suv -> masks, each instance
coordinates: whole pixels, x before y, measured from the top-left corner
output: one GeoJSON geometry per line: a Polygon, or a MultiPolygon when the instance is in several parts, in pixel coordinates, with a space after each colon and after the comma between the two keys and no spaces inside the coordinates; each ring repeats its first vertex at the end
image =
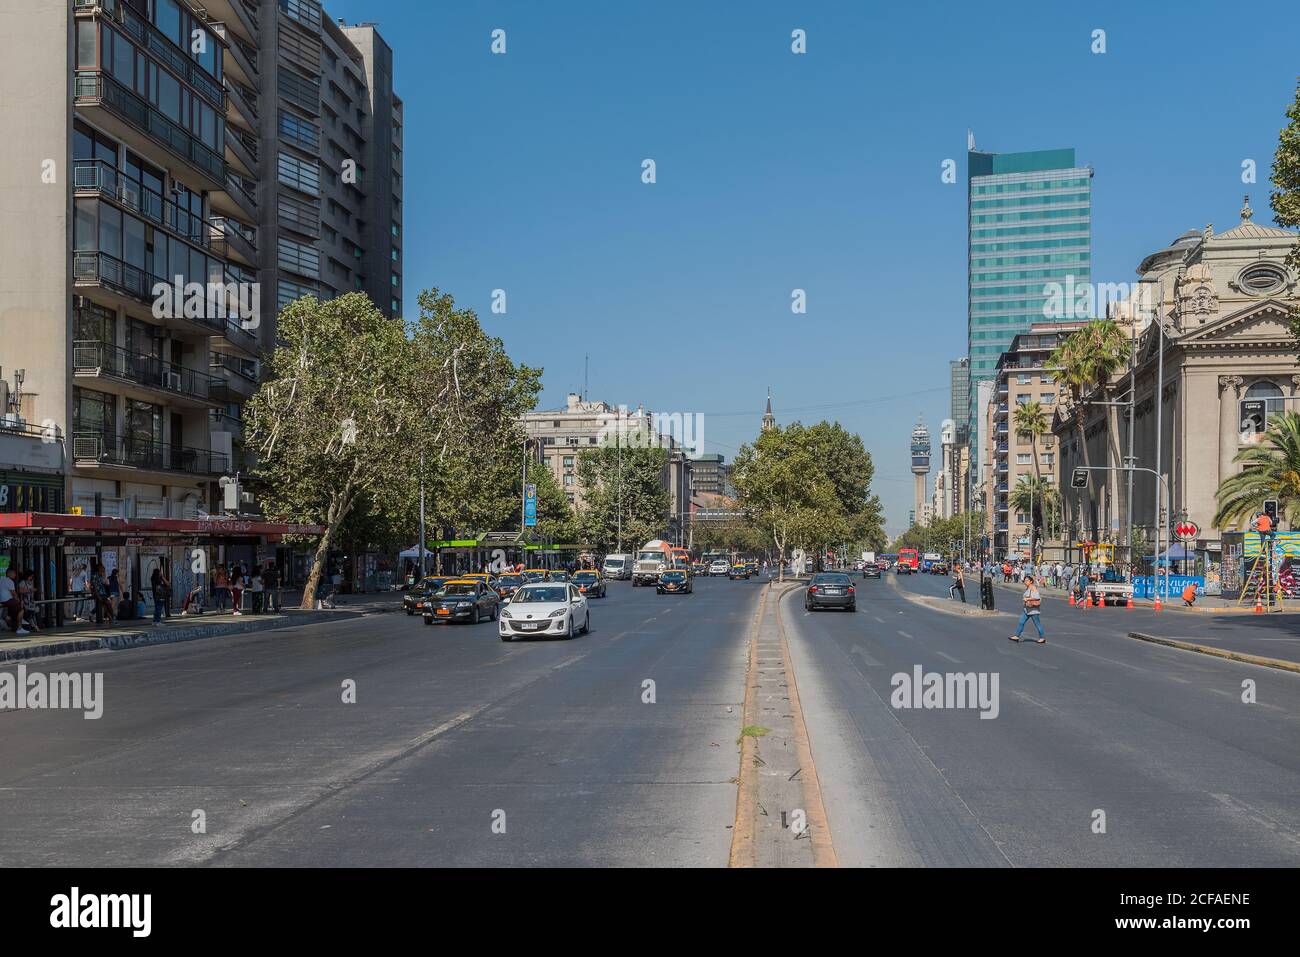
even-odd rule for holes
{"type": "Polygon", "coordinates": [[[729,563],[725,560],[715,560],[709,565],[708,572],[708,576],[720,576],[727,575],[730,567],[729,563]]]}

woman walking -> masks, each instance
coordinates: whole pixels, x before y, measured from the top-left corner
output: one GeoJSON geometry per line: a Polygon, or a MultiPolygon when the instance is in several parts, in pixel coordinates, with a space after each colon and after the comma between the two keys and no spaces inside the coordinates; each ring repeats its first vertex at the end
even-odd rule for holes
{"type": "Polygon", "coordinates": [[[962,602],[966,604],[964,571],[961,564],[957,562],[954,566],[953,584],[950,587],[949,596],[951,600],[954,596],[954,593],[959,593],[961,597],[962,602]]]}
{"type": "Polygon", "coordinates": [[[1016,633],[1010,636],[1010,641],[1019,642],[1026,623],[1032,620],[1038,633],[1037,643],[1045,643],[1045,636],[1041,621],[1041,596],[1032,576],[1026,575],[1023,580],[1025,590],[1022,596],[1023,613],[1016,633]]]}

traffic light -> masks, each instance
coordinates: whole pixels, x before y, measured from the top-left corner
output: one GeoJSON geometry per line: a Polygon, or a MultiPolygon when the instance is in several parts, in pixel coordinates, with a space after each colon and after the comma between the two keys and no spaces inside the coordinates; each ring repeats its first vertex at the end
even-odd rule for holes
{"type": "Polygon", "coordinates": [[[1073,470],[1071,484],[1073,489],[1085,489],[1088,485],[1088,472],[1087,468],[1080,467],[1073,470]]]}
{"type": "Polygon", "coordinates": [[[1270,519],[1275,530],[1276,529],[1278,520],[1278,500],[1265,500],[1263,503],[1263,511],[1270,519]]]}

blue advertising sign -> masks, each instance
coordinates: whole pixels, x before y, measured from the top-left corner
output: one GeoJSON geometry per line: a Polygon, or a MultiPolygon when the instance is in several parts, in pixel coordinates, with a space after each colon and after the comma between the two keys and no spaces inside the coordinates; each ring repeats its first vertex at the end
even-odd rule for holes
{"type": "Polygon", "coordinates": [[[536,488],[535,484],[527,484],[525,490],[525,508],[524,515],[526,528],[536,526],[537,522],[537,507],[536,488]]]}

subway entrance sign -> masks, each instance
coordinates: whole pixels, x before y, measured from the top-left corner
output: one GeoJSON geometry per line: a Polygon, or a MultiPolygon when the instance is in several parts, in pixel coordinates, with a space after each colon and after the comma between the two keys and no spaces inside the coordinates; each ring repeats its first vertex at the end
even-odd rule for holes
{"type": "Polygon", "coordinates": [[[1072,473],[1071,487],[1077,489],[1084,489],[1088,487],[1088,470],[1085,468],[1075,468],[1072,473]]]}

